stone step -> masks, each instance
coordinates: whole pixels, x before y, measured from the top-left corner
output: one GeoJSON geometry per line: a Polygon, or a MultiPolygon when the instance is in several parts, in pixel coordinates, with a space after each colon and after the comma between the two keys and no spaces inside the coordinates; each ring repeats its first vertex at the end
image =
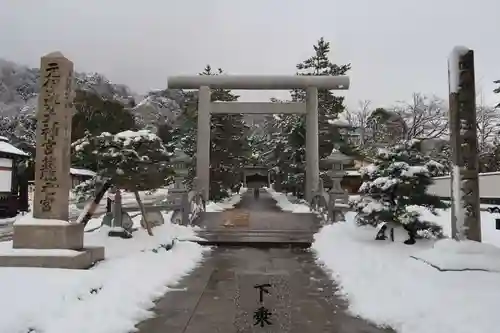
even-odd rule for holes
{"type": "Polygon", "coordinates": [[[205,245],[230,246],[238,246],[266,248],[281,247],[290,247],[288,246],[305,248],[310,247],[313,240],[313,232],[298,230],[294,232],[289,232],[281,230],[224,230],[214,232],[213,230],[209,231],[201,231],[196,234],[203,239],[199,240],[195,240],[198,244],[205,245]]]}
{"type": "Polygon", "coordinates": [[[224,238],[211,238],[192,240],[201,245],[209,246],[230,247],[260,248],[286,248],[290,247],[295,248],[309,248],[312,243],[312,239],[310,240],[302,239],[304,240],[288,240],[268,238],[268,239],[256,237],[249,237],[246,239],[240,239],[228,237],[224,238]]]}
{"type": "Polygon", "coordinates": [[[289,230],[261,229],[257,230],[253,229],[231,228],[217,228],[215,229],[207,229],[198,231],[198,233],[209,234],[223,234],[227,233],[234,234],[244,234],[242,233],[251,234],[313,234],[317,231],[311,230],[293,229],[289,230]]]}

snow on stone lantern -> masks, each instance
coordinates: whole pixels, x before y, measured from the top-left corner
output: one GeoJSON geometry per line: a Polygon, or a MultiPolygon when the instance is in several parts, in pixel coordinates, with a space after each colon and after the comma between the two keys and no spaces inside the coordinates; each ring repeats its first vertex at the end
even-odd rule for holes
{"type": "Polygon", "coordinates": [[[341,183],[345,173],[345,168],[353,159],[334,148],[329,156],[328,156],[321,161],[329,170],[326,174],[331,178],[332,186],[329,192],[329,201],[328,205],[333,221],[337,221],[339,217],[343,215],[343,211],[348,208],[348,192],[342,188],[341,183]]]}

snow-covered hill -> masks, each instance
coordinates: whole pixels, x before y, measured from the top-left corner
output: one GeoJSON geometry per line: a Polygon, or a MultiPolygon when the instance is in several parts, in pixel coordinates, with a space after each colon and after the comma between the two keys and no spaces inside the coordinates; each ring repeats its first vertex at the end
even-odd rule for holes
{"type": "MultiPolygon", "coordinates": [[[[12,116],[21,113],[25,114],[34,113],[36,106],[36,100],[39,89],[38,83],[39,69],[26,67],[0,58],[0,115],[5,116],[12,116]]],[[[127,86],[110,82],[106,77],[101,74],[95,73],[76,73],[76,84],[78,89],[91,91],[99,95],[104,99],[113,99],[121,102],[126,105],[130,105],[131,101],[141,100],[127,86]]]]}
{"type": "MultiPolygon", "coordinates": [[[[76,88],[92,92],[107,100],[116,100],[128,107],[132,107],[132,111],[139,123],[148,128],[163,123],[174,124],[181,113],[182,106],[185,101],[185,94],[180,90],[154,90],[143,96],[136,95],[127,85],[111,83],[104,75],[97,73],[76,73],[76,88]]],[[[26,67],[0,58],[0,117],[8,117],[34,114],[37,103],[39,69],[26,67]]]]}
{"type": "Polygon", "coordinates": [[[171,90],[165,89],[163,90],[154,90],[150,92],[131,110],[139,124],[148,127],[152,125],[167,123],[170,124],[175,124],[181,112],[185,99],[185,94],[180,90],[171,90]]]}

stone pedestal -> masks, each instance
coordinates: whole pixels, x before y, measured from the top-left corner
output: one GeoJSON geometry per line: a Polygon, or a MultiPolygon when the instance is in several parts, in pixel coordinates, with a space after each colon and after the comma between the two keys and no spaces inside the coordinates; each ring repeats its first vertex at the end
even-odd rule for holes
{"type": "Polygon", "coordinates": [[[13,248],[48,249],[64,249],[79,250],[84,247],[84,224],[68,224],[52,225],[18,225],[14,224],[13,244],[13,248]]]}
{"type": "Polygon", "coordinates": [[[73,79],[73,63],[58,52],[54,52],[42,57],[40,69],[40,90],[38,99],[36,141],[35,186],[35,193],[33,207],[33,217],[29,215],[23,217],[14,224],[13,248],[0,251],[0,266],[23,267],[68,268],[81,269],[90,267],[97,261],[104,259],[104,248],[100,247],[92,248],[84,248],[84,224],[71,224],[67,221],[69,216],[70,165],[71,121],[73,110],[74,86],[73,79]]]}
{"type": "Polygon", "coordinates": [[[86,269],[91,267],[95,263],[104,259],[105,255],[104,247],[88,247],[78,251],[74,250],[60,249],[10,249],[10,251],[0,252],[0,267],[30,267],[51,268],[74,269],[86,269]]]}

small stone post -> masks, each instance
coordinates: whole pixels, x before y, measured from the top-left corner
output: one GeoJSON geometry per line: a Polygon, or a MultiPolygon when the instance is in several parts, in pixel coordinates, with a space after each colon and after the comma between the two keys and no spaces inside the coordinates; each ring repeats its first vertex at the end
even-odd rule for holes
{"type": "Polygon", "coordinates": [[[181,194],[181,200],[182,220],[182,224],[186,226],[189,225],[190,214],[191,210],[189,199],[189,197],[187,189],[185,189],[184,193],[181,194]]]}
{"type": "Polygon", "coordinates": [[[451,144],[453,168],[451,178],[452,208],[452,237],[456,239],[467,239],[481,242],[480,202],[479,197],[477,142],[474,58],[474,52],[464,47],[454,47],[448,62],[449,88],[450,140],[451,144]]]}
{"type": "Polygon", "coordinates": [[[37,139],[36,146],[35,188],[33,216],[39,219],[51,219],[68,221],[69,215],[69,192],[71,188],[71,183],[68,178],[70,173],[70,159],[71,129],[73,89],[73,63],[58,52],[54,52],[42,57],[40,73],[41,87],[38,102],[36,135],[37,139]]]}
{"type": "Polygon", "coordinates": [[[121,190],[118,188],[116,188],[114,199],[113,210],[113,222],[112,226],[115,227],[122,227],[122,203],[121,190]]]}

